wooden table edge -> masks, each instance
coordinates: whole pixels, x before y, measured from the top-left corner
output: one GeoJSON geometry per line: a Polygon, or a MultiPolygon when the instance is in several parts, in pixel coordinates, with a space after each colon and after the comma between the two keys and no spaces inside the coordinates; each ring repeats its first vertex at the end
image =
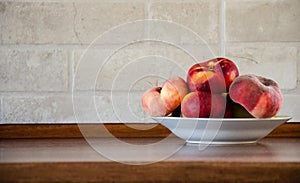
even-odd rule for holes
{"type": "MultiPolygon", "coordinates": [[[[25,138],[82,138],[83,136],[80,128],[85,125],[93,125],[97,126],[102,124],[81,124],[80,127],[76,124],[56,124],[0,124],[0,139],[25,138]]],[[[168,129],[163,126],[159,124],[147,124],[133,123],[129,124],[113,123],[105,123],[103,130],[99,132],[99,127],[97,130],[89,132],[92,136],[99,137],[105,137],[112,135],[116,137],[143,137],[141,138],[150,137],[167,137],[171,133],[168,129]]],[[[271,137],[278,138],[282,137],[287,138],[300,138],[300,123],[284,123],[271,132],[267,137],[271,137]]]]}

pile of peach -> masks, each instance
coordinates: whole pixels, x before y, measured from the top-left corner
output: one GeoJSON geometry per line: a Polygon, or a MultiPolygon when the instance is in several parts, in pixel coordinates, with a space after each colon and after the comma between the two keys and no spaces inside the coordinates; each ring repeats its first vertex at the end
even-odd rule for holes
{"type": "Polygon", "coordinates": [[[267,118],[275,116],[281,108],[283,98],[278,84],[271,79],[260,76],[247,74],[248,75],[239,75],[238,68],[234,62],[225,58],[216,58],[202,63],[197,63],[190,68],[188,72],[186,81],[178,76],[173,77],[167,80],[162,86],[158,86],[150,89],[145,92],[142,97],[142,106],[147,113],[152,116],[178,116],[196,118],[206,118],[210,117],[219,118],[244,117],[267,118]]]}

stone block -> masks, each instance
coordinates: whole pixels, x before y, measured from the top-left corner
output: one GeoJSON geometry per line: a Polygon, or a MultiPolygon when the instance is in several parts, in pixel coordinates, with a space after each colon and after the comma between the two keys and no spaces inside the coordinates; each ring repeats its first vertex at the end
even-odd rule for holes
{"type": "Polygon", "coordinates": [[[68,88],[68,63],[67,52],[63,50],[57,50],[55,49],[51,50],[29,49],[0,49],[0,61],[1,65],[0,70],[0,91],[4,91],[8,92],[13,91],[66,91],[68,88]]]}
{"type": "MultiPolygon", "coordinates": [[[[191,29],[194,33],[199,35],[205,42],[209,44],[213,44],[220,43],[220,5],[220,1],[199,0],[194,2],[157,2],[151,4],[149,10],[149,14],[150,18],[155,19],[164,20],[176,23],[187,28],[187,29],[191,29]]],[[[200,41],[191,40],[188,35],[183,38],[182,33],[178,33],[179,29],[174,29],[171,31],[165,31],[165,38],[168,36],[180,43],[189,44],[196,44],[200,41]]],[[[155,34],[157,30],[150,30],[150,34],[155,34]]],[[[162,29],[167,28],[162,26],[161,30],[162,29]]]]}
{"type": "Polygon", "coordinates": [[[28,96],[8,96],[3,98],[3,105],[5,112],[4,111],[3,122],[6,123],[15,123],[13,122],[22,123],[38,123],[59,122],[63,122],[74,121],[72,104],[70,98],[71,97],[57,96],[36,96],[32,97],[28,96]]]}
{"type": "Polygon", "coordinates": [[[234,61],[235,61],[238,66],[240,70],[241,74],[254,74],[263,76],[271,78],[278,82],[282,89],[293,89],[297,87],[297,64],[298,60],[297,53],[297,47],[292,45],[284,44],[265,44],[261,43],[241,44],[236,44],[228,45],[226,49],[226,55],[234,61]]]}
{"type": "Polygon", "coordinates": [[[73,50],[75,83],[74,88],[77,90],[90,90],[113,91],[143,91],[157,85],[161,85],[167,79],[174,76],[180,76],[185,79],[189,68],[196,63],[208,60],[219,54],[218,46],[210,45],[210,47],[203,45],[192,46],[188,45],[183,45],[179,47],[172,45],[165,44],[164,42],[139,42],[120,49],[106,48],[96,48],[85,50],[73,50]]]}
{"type": "Polygon", "coordinates": [[[299,122],[300,120],[300,97],[299,93],[297,94],[284,94],[283,103],[282,109],[279,111],[278,115],[285,116],[290,116],[293,118],[289,121],[292,122],[299,122]]]}
{"type": "Polygon", "coordinates": [[[281,0],[277,1],[271,0],[246,0],[242,1],[238,0],[226,0],[226,37],[227,41],[232,42],[253,42],[258,41],[267,42],[272,41],[276,42],[287,41],[295,42],[296,41],[300,41],[299,26],[300,28],[300,13],[299,9],[300,5],[300,0],[281,0]]]}
{"type": "MultiPolygon", "coordinates": [[[[1,43],[6,44],[89,44],[100,35],[107,31],[113,27],[128,22],[141,19],[144,19],[144,3],[129,3],[105,2],[107,3],[92,1],[85,2],[81,1],[73,2],[66,1],[58,2],[59,1],[51,2],[26,2],[16,1],[14,2],[0,2],[0,23],[1,31],[0,33],[1,43]]],[[[143,34],[142,30],[138,33],[143,34]]]]}

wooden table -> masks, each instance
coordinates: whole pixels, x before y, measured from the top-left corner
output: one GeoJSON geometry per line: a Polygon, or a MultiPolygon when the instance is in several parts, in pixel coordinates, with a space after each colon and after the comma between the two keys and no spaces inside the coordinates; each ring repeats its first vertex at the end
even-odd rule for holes
{"type": "Polygon", "coordinates": [[[111,138],[96,138],[93,140],[101,145],[100,151],[96,146],[92,147],[84,138],[36,139],[2,139],[1,142],[0,176],[1,182],[95,182],[103,181],[122,182],[150,182],[165,181],[172,182],[176,181],[185,182],[201,181],[202,182],[295,182],[300,180],[300,138],[265,138],[256,144],[242,145],[210,146],[206,147],[195,145],[187,145],[181,140],[175,137],[171,137],[167,141],[162,143],[160,150],[156,149],[151,149],[148,145],[160,142],[163,138],[120,138],[119,140],[135,146],[144,146],[144,153],[139,153],[134,151],[128,152],[130,149],[119,148],[111,138]],[[102,149],[106,149],[117,154],[119,159],[113,162],[114,155],[109,155],[102,149]],[[171,149],[177,147],[177,151],[165,153],[171,149]]]}

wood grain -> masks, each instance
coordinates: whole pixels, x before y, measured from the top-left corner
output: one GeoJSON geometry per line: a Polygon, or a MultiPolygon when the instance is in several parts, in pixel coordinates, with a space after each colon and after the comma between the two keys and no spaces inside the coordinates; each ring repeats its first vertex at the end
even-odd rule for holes
{"type": "MultiPolygon", "coordinates": [[[[113,143],[112,139],[98,138],[103,141],[103,148],[110,148],[111,153],[120,153],[120,161],[116,162],[112,161],[101,153],[97,153],[83,138],[63,139],[4,139],[0,140],[1,153],[0,164],[0,182],[114,182],[295,182],[300,179],[300,159],[299,155],[300,151],[300,138],[266,138],[261,140],[258,144],[244,145],[210,146],[203,150],[199,150],[199,146],[187,145],[183,146],[170,157],[166,157],[157,162],[146,160],[145,156],[159,158],[168,147],[166,144],[156,150],[151,147],[147,150],[148,154],[142,154],[144,164],[132,165],[132,163],[140,163],[142,160],[136,160],[136,154],[131,155],[132,159],[128,162],[127,150],[113,143]]],[[[127,140],[139,145],[147,143],[152,138],[132,138],[127,140]]],[[[177,144],[179,139],[175,138],[167,142],[167,144],[177,144]]]]}
{"type": "Polygon", "coordinates": [[[270,137],[277,137],[281,138],[282,137],[286,137],[299,138],[300,136],[300,123],[285,123],[274,130],[267,136],[270,137]]]}
{"type": "Polygon", "coordinates": [[[99,163],[75,162],[73,163],[35,163],[1,164],[0,169],[1,182],[254,182],[258,183],[263,182],[295,182],[300,179],[300,163],[234,163],[190,162],[162,162],[148,165],[138,166],[127,165],[114,162],[99,163]]]}
{"type": "Polygon", "coordinates": [[[0,125],[0,138],[79,138],[83,137],[81,130],[86,128],[90,129],[89,134],[96,137],[106,137],[108,136],[107,132],[109,132],[113,135],[117,137],[164,137],[172,133],[168,129],[160,125],[146,124],[130,124],[137,126],[141,129],[150,129],[148,130],[139,130],[135,128],[131,128],[124,124],[104,124],[106,125],[98,124],[100,125],[90,124],[82,125],[78,126],[77,124],[19,124],[15,125],[0,125]]]}
{"type": "MultiPolygon", "coordinates": [[[[103,125],[88,124],[79,126],[76,124],[18,124],[0,125],[0,138],[65,138],[78,138],[82,137],[82,130],[86,128],[90,129],[89,134],[93,136],[102,137],[106,137],[112,135],[116,137],[166,137],[171,133],[168,129],[161,125],[153,124],[129,124],[129,126],[124,124],[117,124],[110,123],[103,125]]],[[[300,137],[300,123],[285,123],[277,128],[268,135],[268,137],[292,137],[290,138],[300,137]]]]}

